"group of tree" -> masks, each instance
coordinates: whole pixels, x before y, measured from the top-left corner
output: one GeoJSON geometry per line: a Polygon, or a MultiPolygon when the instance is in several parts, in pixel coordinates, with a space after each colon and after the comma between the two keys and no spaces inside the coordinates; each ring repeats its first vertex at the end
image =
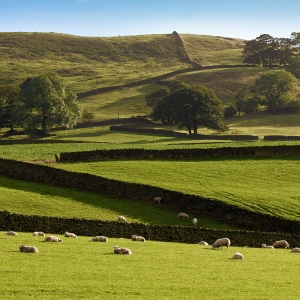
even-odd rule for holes
{"type": "Polygon", "coordinates": [[[230,117],[236,114],[257,112],[259,108],[269,111],[274,111],[286,108],[291,108],[300,107],[300,103],[295,97],[295,92],[297,88],[297,81],[294,75],[287,71],[283,70],[276,71],[268,71],[263,73],[255,80],[254,84],[245,89],[239,89],[235,94],[234,99],[225,110],[225,116],[230,117]]]}
{"type": "Polygon", "coordinates": [[[253,40],[247,41],[243,51],[245,57],[243,61],[245,63],[249,63],[256,64],[259,66],[272,68],[274,64],[286,66],[291,58],[295,56],[299,55],[300,43],[300,32],[293,32],[289,38],[277,38],[273,37],[268,34],[263,34],[253,40]]]}
{"type": "Polygon", "coordinates": [[[153,92],[146,96],[146,104],[152,108],[151,118],[156,121],[160,121],[164,124],[177,125],[179,129],[187,129],[189,134],[197,134],[197,130],[199,126],[203,126],[209,129],[220,131],[225,131],[228,129],[224,121],[224,109],[223,104],[217,97],[213,91],[202,86],[195,86],[184,83],[180,81],[173,81],[168,87],[153,92]]]}
{"type": "Polygon", "coordinates": [[[62,126],[69,128],[75,126],[78,119],[81,115],[81,110],[76,100],[76,94],[68,91],[63,79],[56,73],[48,73],[42,75],[28,78],[18,86],[9,85],[0,87],[0,127],[8,127],[12,131],[17,127],[22,128],[27,133],[39,133],[46,136],[53,127],[62,126]]]}

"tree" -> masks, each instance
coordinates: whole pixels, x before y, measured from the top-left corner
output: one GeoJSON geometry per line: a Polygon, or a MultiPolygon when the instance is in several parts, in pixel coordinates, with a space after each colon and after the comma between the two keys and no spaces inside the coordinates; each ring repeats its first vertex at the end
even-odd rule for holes
{"type": "Polygon", "coordinates": [[[240,117],[240,114],[243,110],[244,112],[245,103],[247,99],[246,92],[244,90],[240,89],[238,89],[234,97],[234,103],[237,111],[240,117]]]}
{"type": "Polygon", "coordinates": [[[289,71],[297,78],[300,78],[300,56],[295,56],[297,57],[293,57],[289,59],[287,69],[289,71]]]}
{"type": "Polygon", "coordinates": [[[155,108],[155,107],[160,100],[164,97],[169,94],[169,93],[168,89],[164,88],[161,89],[153,92],[152,92],[148,95],[146,95],[146,102],[147,106],[152,107],[150,108],[155,108]]]}
{"type": "Polygon", "coordinates": [[[295,77],[290,72],[284,71],[269,71],[263,73],[260,77],[256,79],[255,83],[250,87],[250,91],[251,91],[255,99],[257,99],[260,104],[266,106],[270,110],[287,107],[295,105],[294,95],[297,86],[295,77]]]}
{"type": "Polygon", "coordinates": [[[95,116],[94,113],[93,113],[89,111],[85,108],[82,113],[82,118],[88,122],[90,122],[90,124],[93,120],[95,116]]]}
{"type": "Polygon", "coordinates": [[[17,100],[19,93],[19,88],[16,86],[11,85],[7,85],[5,86],[1,86],[0,89],[0,127],[9,127],[11,132],[14,128],[13,119],[13,114],[16,106],[17,100]]]}
{"type": "Polygon", "coordinates": [[[217,98],[213,91],[201,86],[182,85],[184,86],[176,88],[171,92],[159,101],[154,109],[152,114],[154,118],[162,120],[172,120],[172,122],[178,125],[178,128],[186,128],[190,135],[194,130],[194,134],[197,134],[197,130],[198,126],[204,126],[209,129],[221,131],[227,130],[227,125],[223,122],[224,114],[223,103],[217,98]]]}
{"type": "Polygon", "coordinates": [[[54,126],[64,126],[67,128],[71,128],[76,124],[77,120],[81,115],[81,111],[79,106],[76,101],[76,95],[71,92],[66,92],[66,86],[62,78],[57,73],[48,73],[46,74],[26,79],[20,86],[19,104],[16,113],[16,120],[20,126],[22,126],[26,132],[33,133],[40,132],[45,136],[54,126]]]}

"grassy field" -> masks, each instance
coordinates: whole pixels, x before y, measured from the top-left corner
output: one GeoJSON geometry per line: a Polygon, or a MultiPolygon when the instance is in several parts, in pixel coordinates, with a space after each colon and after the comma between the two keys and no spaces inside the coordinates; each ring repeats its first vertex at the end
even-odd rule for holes
{"type": "Polygon", "coordinates": [[[56,235],[62,238],[63,243],[43,243],[43,237],[33,237],[31,233],[20,233],[18,237],[7,236],[0,232],[1,253],[4,258],[0,268],[1,275],[0,299],[143,299],[292,299],[297,299],[300,292],[297,274],[299,267],[299,254],[283,249],[270,250],[259,248],[244,248],[232,246],[228,249],[211,250],[211,246],[200,246],[196,244],[165,243],[152,241],[140,242],[134,242],[125,238],[121,239],[109,238],[107,243],[93,243],[88,241],[92,238],[80,236],[76,239],[65,238],[60,235],[56,235]],[[131,248],[132,255],[116,255],[112,253],[114,245],[131,248]],[[21,244],[36,246],[40,253],[20,253],[17,246],[21,244]],[[236,252],[241,252],[246,260],[231,260],[232,255],[236,252]]]}
{"type": "Polygon", "coordinates": [[[12,213],[28,215],[36,215],[67,218],[82,218],[92,220],[102,220],[117,221],[119,215],[124,215],[128,223],[132,222],[150,224],[192,226],[192,218],[197,217],[200,226],[206,228],[233,229],[241,229],[214,220],[206,219],[191,215],[189,220],[178,220],[177,216],[179,212],[156,205],[141,202],[115,198],[103,195],[89,193],[30,182],[13,179],[0,175],[0,195],[1,193],[0,204],[1,210],[6,210],[12,213]]]}
{"type": "Polygon", "coordinates": [[[260,212],[300,221],[300,199],[298,191],[300,180],[299,170],[300,166],[299,156],[292,158],[268,158],[224,159],[164,160],[112,160],[100,162],[91,162],[71,164],[57,164],[56,167],[72,171],[89,173],[112,179],[156,186],[189,194],[193,194],[210,198],[216,199],[254,211],[260,212]]]}

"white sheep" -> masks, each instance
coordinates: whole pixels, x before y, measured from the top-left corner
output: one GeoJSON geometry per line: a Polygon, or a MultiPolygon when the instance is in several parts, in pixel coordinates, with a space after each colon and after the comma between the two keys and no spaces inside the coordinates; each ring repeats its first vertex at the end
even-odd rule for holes
{"type": "Polygon", "coordinates": [[[18,234],[14,231],[7,231],[5,234],[7,235],[18,236],[18,234]]]}
{"type": "Polygon", "coordinates": [[[92,238],[91,241],[94,242],[108,242],[108,238],[104,236],[96,236],[92,238]]]}
{"type": "Polygon", "coordinates": [[[141,236],[133,235],[131,237],[133,242],[134,241],[140,241],[145,242],[145,238],[141,236]]]}
{"type": "Polygon", "coordinates": [[[270,249],[274,249],[274,247],[270,245],[262,244],[261,243],[262,247],[263,248],[270,249]]]}
{"type": "Polygon", "coordinates": [[[65,237],[76,238],[77,238],[77,235],[73,233],[67,232],[65,232],[64,235],[65,237]]]}
{"type": "Polygon", "coordinates": [[[155,203],[160,204],[162,199],[161,197],[155,197],[154,200],[155,203]]]}
{"type": "Polygon", "coordinates": [[[194,226],[196,226],[198,222],[199,221],[195,218],[194,217],[193,222],[194,226]]]}
{"type": "Polygon", "coordinates": [[[286,249],[290,247],[290,246],[286,240],[278,240],[280,241],[276,241],[273,245],[274,248],[286,248],[286,249]]]}
{"type": "Polygon", "coordinates": [[[237,259],[244,260],[244,257],[241,253],[237,252],[232,256],[232,259],[237,259]]]}
{"type": "Polygon", "coordinates": [[[212,246],[212,249],[221,247],[222,250],[222,246],[226,246],[227,248],[228,249],[231,243],[229,239],[230,238],[220,238],[222,239],[217,239],[212,246]]]}
{"type": "Polygon", "coordinates": [[[296,247],[295,247],[290,251],[293,253],[300,253],[300,248],[296,247]]]}
{"type": "Polygon", "coordinates": [[[33,246],[26,246],[22,244],[19,245],[20,252],[30,252],[37,253],[39,252],[37,248],[33,246]]]}
{"type": "Polygon", "coordinates": [[[55,236],[48,236],[43,240],[46,242],[61,242],[63,241],[59,238],[55,236]]]}
{"type": "Polygon", "coordinates": [[[117,254],[132,254],[132,251],[130,249],[126,248],[121,248],[118,246],[114,246],[114,253],[117,254]]]}
{"type": "Polygon", "coordinates": [[[38,232],[33,232],[33,236],[45,236],[45,233],[40,231],[38,232]]]}
{"type": "Polygon", "coordinates": [[[178,219],[182,219],[185,220],[189,218],[189,216],[185,213],[180,212],[178,215],[178,219]]]}
{"type": "Polygon", "coordinates": [[[123,216],[119,216],[118,219],[119,222],[126,222],[126,218],[123,216]]]}
{"type": "Polygon", "coordinates": [[[204,241],[201,241],[197,244],[202,245],[208,245],[208,243],[204,241]]]}

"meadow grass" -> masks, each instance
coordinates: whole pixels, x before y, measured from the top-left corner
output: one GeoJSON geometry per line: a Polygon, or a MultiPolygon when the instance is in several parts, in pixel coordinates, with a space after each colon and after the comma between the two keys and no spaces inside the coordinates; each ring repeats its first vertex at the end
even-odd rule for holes
{"type": "Polygon", "coordinates": [[[299,254],[293,253],[286,249],[269,250],[260,248],[231,247],[222,249],[212,250],[210,246],[200,246],[196,244],[169,243],[152,241],[140,242],[134,242],[126,238],[109,238],[107,243],[93,243],[89,241],[92,237],[80,236],[76,239],[65,238],[61,235],[52,232],[62,239],[63,243],[43,243],[43,237],[33,237],[31,233],[19,233],[18,237],[7,236],[0,232],[2,263],[0,267],[1,275],[0,299],[124,299],[271,299],[297,299],[300,292],[297,274],[299,267],[299,254]],[[39,253],[20,253],[18,247],[20,243],[35,246],[39,249],[39,253]],[[121,247],[129,247],[132,251],[132,255],[119,255],[113,254],[113,248],[116,244],[121,247]],[[232,255],[236,252],[241,252],[246,260],[231,260],[232,255]]]}
{"type": "Polygon", "coordinates": [[[192,214],[190,220],[178,220],[177,216],[178,212],[159,205],[154,205],[154,203],[146,203],[139,201],[132,201],[99,194],[94,194],[81,191],[66,189],[43,184],[39,184],[10,178],[0,175],[0,208],[9,212],[27,215],[36,215],[53,217],[86,219],[93,220],[102,220],[117,221],[119,215],[123,215],[129,223],[133,222],[137,223],[167,225],[177,225],[192,226],[192,217],[197,217],[199,226],[206,228],[233,229],[241,229],[243,228],[231,226],[215,220],[203,218],[192,214]]]}
{"type": "Polygon", "coordinates": [[[271,158],[228,158],[210,159],[150,160],[113,160],[67,164],[57,164],[55,167],[71,171],[89,173],[108,178],[123,181],[151,185],[188,194],[193,194],[214,199],[218,199],[227,203],[239,206],[250,210],[296,220],[300,220],[300,200],[299,193],[300,175],[299,171],[300,165],[299,157],[289,157],[271,158]]]}

